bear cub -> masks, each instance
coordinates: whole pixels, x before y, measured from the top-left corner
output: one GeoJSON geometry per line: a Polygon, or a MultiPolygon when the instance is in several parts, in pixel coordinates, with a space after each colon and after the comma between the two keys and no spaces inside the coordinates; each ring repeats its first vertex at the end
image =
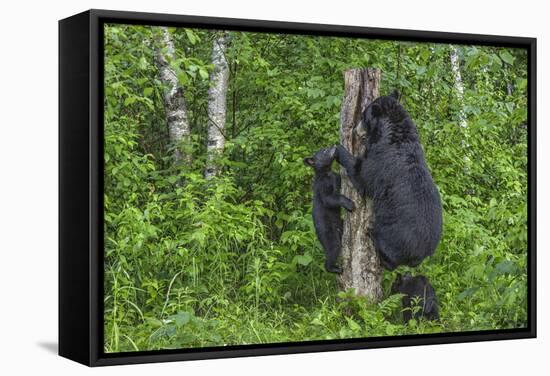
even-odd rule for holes
{"type": "Polygon", "coordinates": [[[341,145],[337,146],[336,160],[344,167],[353,185],[361,195],[367,196],[373,200],[374,223],[371,228],[366,228],[380,257],[382,265],[389,270],[393,270],[400,265],[417,266],[427,257],[433,254],[440,240],[442,229],[442,211],[439,193],[433,181],[425,159],[416,126],[403,106],[397,101],[398,93],[391,96],[382,96],[373,101],[363,112],[361,121],[354,129],[354,137],[360,137],[365,146],[365,154],[356,157],[352,155],[341,145]]]}
{"type": "Polygon", "coordinates": [[[349,211],[353,211],[355,206],[352,200],[340,194],[341,180],[340,175],[332,172],[331,166],[336,154],[335,146],[330,148],[322,149],[310,157],[304,159],[305,165],[313,168],[315,172],[313,182],[313,199],[312,216],[317,236],[325,252],[326,257],[325,268],[328,272],[337,273],[342,273],[342,268],[338,266],[337,262],[341,249],[341,242],[343,223],[340,213],[340,208],[342,207],[349,211]]]}
{"type": "Polygon", "coordinates": [[[400,293],[404,295],[402,299],[403,313],[403,320],[406,323],[414,317],[418,321],[422,316],[427,320],[434,321],[439,320],[439,311],[438,304],[434,289],[425,276],[419,275],[413,277],[409,272],[403,276],[398,274],[391,288],[391,293],[394,294],[400,293]],[[415,312],[414,307],[421,307],[415,312]]]}

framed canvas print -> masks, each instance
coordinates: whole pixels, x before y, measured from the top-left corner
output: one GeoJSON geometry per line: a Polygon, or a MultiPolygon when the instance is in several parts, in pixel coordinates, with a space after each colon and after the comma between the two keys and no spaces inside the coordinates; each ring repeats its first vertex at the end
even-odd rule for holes
{"type": "Polygon", "coordinates": [[[461,34],[95,10],[91,10],[59,21],[59,217],[59,354],[89,366],[523,338],[535,337],[535,220],[536,40],[531,38],[461,34]]]}

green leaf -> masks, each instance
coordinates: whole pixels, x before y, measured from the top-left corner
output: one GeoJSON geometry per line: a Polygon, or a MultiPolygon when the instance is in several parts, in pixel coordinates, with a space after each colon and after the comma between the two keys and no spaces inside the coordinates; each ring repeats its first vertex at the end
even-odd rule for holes
{"type": "Polygon", "coordinates": [[[151,87],[146,87],[143,91],[144,96],[148,96],[151,95],[154,89],[151,87]]]}
{"type": "Polygon", "coordinates": [[[424,66],[418,66],[416,69],[416,74],[419,75],[423,75],[426,71],[426,67],[424,66]]]}
{"type": "Polygon", "coordinates": [[[188,82],[188,76],[185,72],[181,72],[177,75],[178,83],[183,86],[188,82]]]}
{"type": "Polygon", "coordinates": [[[177,327],[180,327],[186,324],[190,321],[191,315],[189,312],[180,312],[177,314],[172,316],[172,317],[175,321],[177,327]]]}
{"type": "Polygon", "coordinates": [[[506,63],[510,65],[512,65],[515,59],[515,57],[511,55],[508,51],[504,50],[499,53],[500,58],[506,63]]]}
{"type": "Polygon", "coordinates": [[[148,63],[146,59],[142,56],[139,61],[139,67],[142,71],[143,70],[147,69],[148,65],[148,63]]]}
{"type": "Polygon", "coordinates": [[[162,326],[163,325],[162,321],[159,320],[155,318],[147,317],[145,319],[147,323],[153,327],[154,328],[158,328],[162,326]]]}
{"type": "Polygon", "coordinates": [[[470,287],[465,290],[457,296],[457,299],[460,301],[464,300],[466,298],[471,296],[475,294],[475,292],[480,288],[478,287],[470,287]]]}
{"type": "Polygon", "coordinates": [[[303,254],[305,255],[298,255],[293,258],[293,262],[305,266],[309,265],[313,259],[312,259],[311,255],[307,254],[303,254]]]}
{"type": "Polygon", "coordinates": [[[509,260],[504,260],[496,265],[495,270],[500,274],[512,274],[516,271],[516,267],[515,263],[509,260]]]}
{"type": "Polygon", "coordinates": [[[205,243],[206,235],[204,232],[200,231],[195,231],[191,237],[192,240],[196,240],[199,244],[201,246],[203,246],[205,243]]]}
{"type": "Polygon", "coordinates": [[[312,325],[325,326],[325,324],[318,318],[314,318],[311,322],[312,325]]]}
{"type": "Polygon", "coordinates": [[[207,79],[208,77],[208,72],[205,70],[201,68],[199,68],[199,75],[200,75],[202,79],[207,79]]]}
{"type": "Polygon", "coordinates": [[[198,38],[197,37],[191,30],[187,29],[185,29],[185,32],[188,39],[191,44],[194,45],[197,41],[198,38]]]}
{"type": "Polygon", "coordinates": [[[346,317],[346,320],[350,329],[355,332],[360,331],[361,327],[360,326],[357,322],[352,319],[348,317],[346,317]]]}
{"type": "Polygon", "coordinates": [[[136,102],[136,97],[132,96],[125,98],[124,105],[126,106],[130,105],[136,102]]]}
{"type": "Polygon", "coordinates": [[[518,79],[517,84],[517,89],[521,91],[525,90],[527,86],[527,79],[518,79]]]}

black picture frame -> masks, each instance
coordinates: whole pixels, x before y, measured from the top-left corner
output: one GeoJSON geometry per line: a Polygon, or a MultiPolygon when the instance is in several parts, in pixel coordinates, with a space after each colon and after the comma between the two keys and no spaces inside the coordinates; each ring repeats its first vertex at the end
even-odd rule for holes
{"type": "Polygon", "coordinates": [[[59,21],[59,355],[89,366],[171,361],[358,349],[528,338],[536,338],[536,57],[536,38],[436,32],[282,22],[98,10],[90,10],[59,21]],[[284,343],[123,353],[103,353],[103,115],[103,23],[117,23],[191,27],[236,30],[356,37],[410,41],[449,43],[461,43],[525,48],[528,53],[528,291],[528,328],[388,337],[284,343]]]}

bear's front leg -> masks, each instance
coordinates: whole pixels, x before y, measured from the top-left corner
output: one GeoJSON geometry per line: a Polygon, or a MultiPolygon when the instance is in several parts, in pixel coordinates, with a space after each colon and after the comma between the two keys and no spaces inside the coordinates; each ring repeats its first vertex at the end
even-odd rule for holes
{"type": "Polygon", "coordinates": [[[363,196],[365,189],[365,185],[361,177],[361,166],[363,162],[361,158],[356,158],[350,153],[340,144],[336,146],[335,160],[342,166],[343,166],[352,184],[357,191],[363,196]]]}
{"type": "Polygon", "coordinates": [[[352,200],[342,195],[338,194],[331,194],[323,198],[323,204],[326,208],[333,209],[337,209],[342,207],[351,212],[355,209],[355,205],[352,200]]]}
{"type": "Polygon", "coordinates": [[[342,195],[339,196],[340,206],[342,207],[348,211],[349,212],[350,212],[354,211],[356,207],[353,201],[347,197],[342,195]]]}

